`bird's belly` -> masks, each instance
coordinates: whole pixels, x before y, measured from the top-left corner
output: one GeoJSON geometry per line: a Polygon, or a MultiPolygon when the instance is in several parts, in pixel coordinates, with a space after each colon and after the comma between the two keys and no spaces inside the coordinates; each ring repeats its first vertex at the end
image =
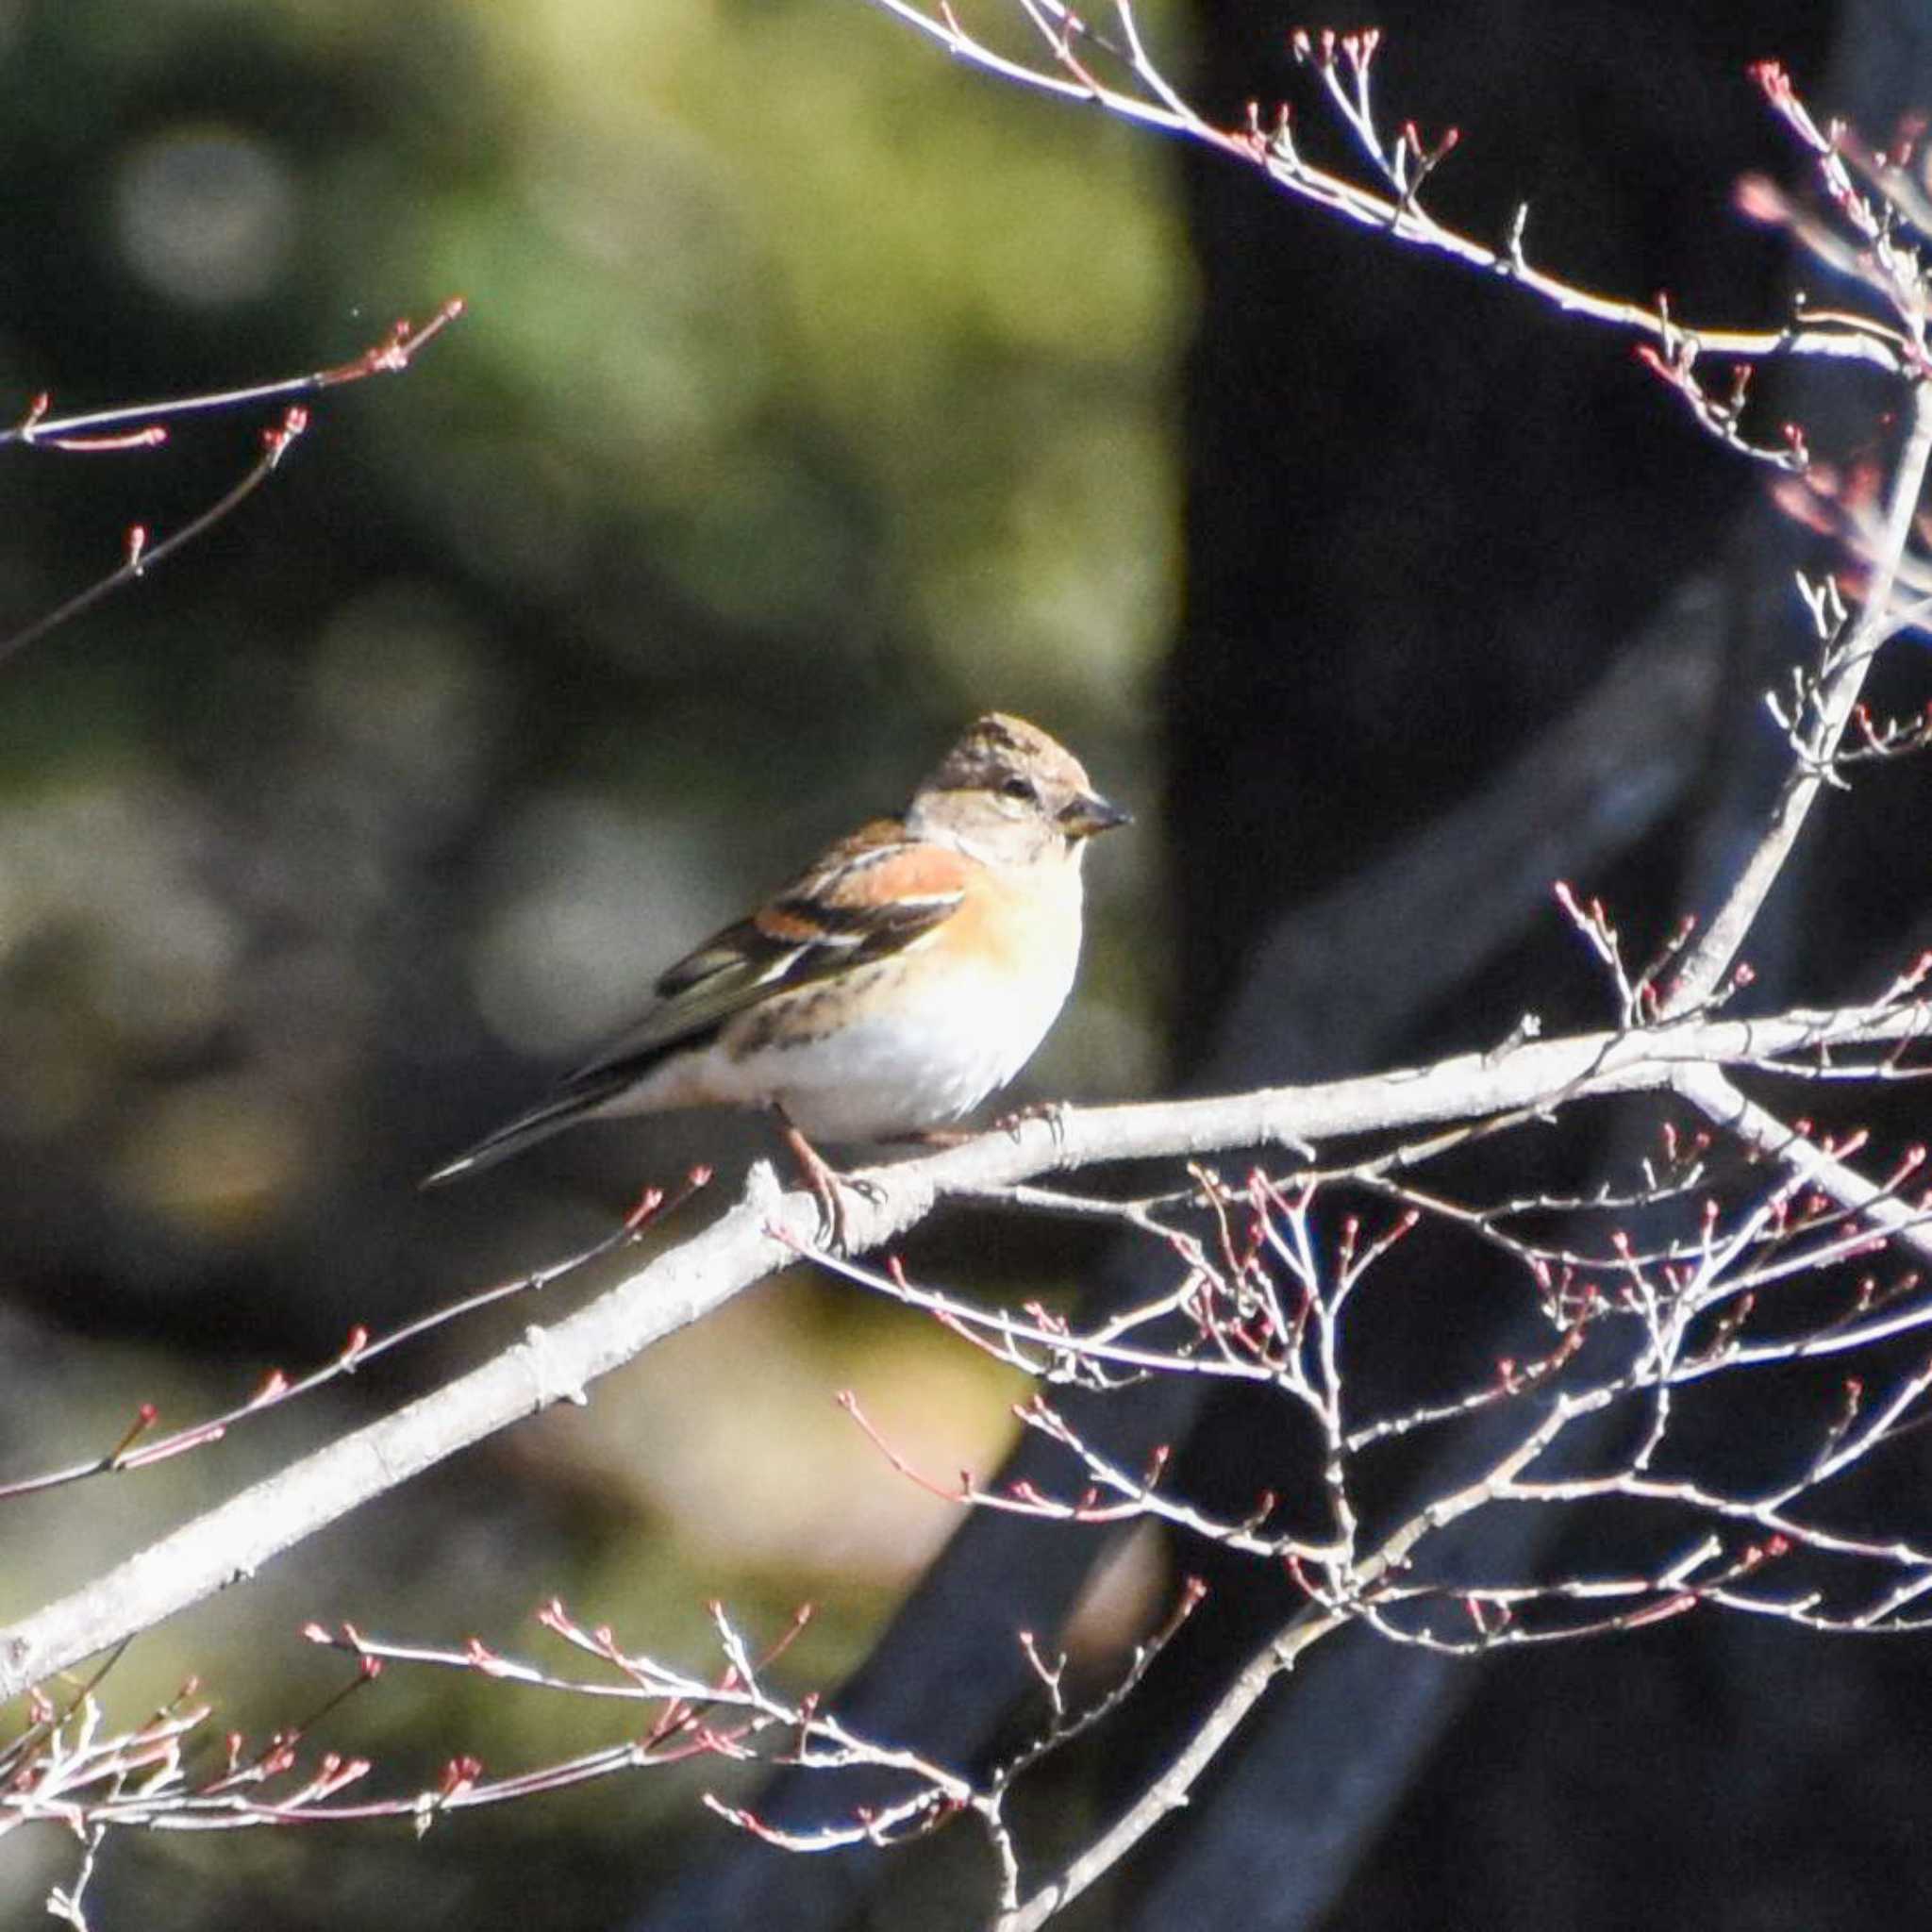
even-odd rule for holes
{"type": "Polygon", "coordinates": [[[782,1028],[767,1024],[721,1041],[731,1055],[741,1105],[780,1104],[808,1138],[833,1141],[871,1140],[954,1121],[1012,1077],[1035,1050],[1058,1013],[1070,980],[1018,986],[1009,975],[986,974],[896,974],[889,963],[875,999],[858,998],[856,1012],[828,997],[817,1011],[811,1003],[818,989],[801,989],[782,1028]]]}

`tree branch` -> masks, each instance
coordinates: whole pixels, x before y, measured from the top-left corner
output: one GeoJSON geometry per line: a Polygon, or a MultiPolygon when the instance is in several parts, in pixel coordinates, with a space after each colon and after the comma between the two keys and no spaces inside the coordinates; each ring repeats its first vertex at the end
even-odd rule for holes
{"type": "MultiPolygon", "coordinates": [[[[819,1204],[808,1191],[780,1194],[768,1168],[755,1167],[741,1201],[712,1225],[552,1327],[534,1325],[504,1355],[306,1457],[193,1520],[74,1593],[0,1632],[0,1701],[213,1594],[369,1500],[480,1439],[561,1400],[583,1401],[589,1383],[791,1262],[817,1238],[819,1204]]],[[[1474,1116],[1537,1115],[1559,1104],[1619,1093],[1674,1091],[1697,1066],[1773,1063],[1836,1045],[1914,1040],[1932,1028],[1932,1007],[1914,1002],[1839,1012],[1797,1012],[1762,1020],[1702,1020],[1516,1045],[1497,1056],[1463,1055],[1427,1068],[1209,1099],[1071,1111],[925,1157],[867,1171],[873,1193],[849,1202],[849,1231],[855,1251],[878,1247],[917,1224],[946,1196],[1108,1160],[1188,1157],[1322,1140],[1474,1116]]]]}
{"type": "Polygon", "coordinates": [[[1769,829],[1743,867],[1725,900],[1694,946],[1665,1006],[1666,1014],[1686,1011],[1710,997],[1737,955],[1789,858],[1811,808],[1828,781],[1833,757],[1854,713],[1879,644],[1892,628],[1892,596],[1932,458],[1932,391],[1923,380],[1912,389],[1909,429],[1893,475],[1879,545],[1859,616],[1843,642],[1837,668],[1824,682],[1807,757],[1793,763],[1774,806],[1769,829]]]}

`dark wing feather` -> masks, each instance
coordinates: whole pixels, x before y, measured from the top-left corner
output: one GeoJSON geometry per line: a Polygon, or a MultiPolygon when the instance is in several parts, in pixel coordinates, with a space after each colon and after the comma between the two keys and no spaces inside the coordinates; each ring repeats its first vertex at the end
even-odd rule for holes
{"type": "Polygon", "coordinates": [[[897,822],[881,820],[832,847],[816,865],[751,917],[729,926],[670,968],[656,984],[659,1001],[640,1023],[561,1083],[550,1095],[427,1176],[424,1185],[435,1185],[492,1164],[600,1109],[673,1050],[700,1043],[733,1016],[776,990],[807,986],[850,966],[889,957],[941,924],[962,904],[972,862],[951,849],[910,840],[897,822]]]}
{"type": "Polygon", "coordinates": [[[952,849],[908,839],[896,822],[881,820],[834,845],[813,867],[753,915],[727,927],[668,969],[655,985],[659,1001],[638,1024],[573,1074],[565,1086],[601,1085],[614,1073],[639,1074],[668,1051],[701,1041],[735,1015],[777,991],[805,987],[858,964],[890,957],[942,924],[961,905],[972,862],[952,849]]]}

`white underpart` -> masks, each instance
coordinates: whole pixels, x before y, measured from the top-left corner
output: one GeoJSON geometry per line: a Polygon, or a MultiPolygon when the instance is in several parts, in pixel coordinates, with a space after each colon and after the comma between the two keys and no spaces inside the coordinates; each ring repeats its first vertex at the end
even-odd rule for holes
{"type": "MultiPolygon", "coordinates": [[[[727,1051],[734,1034],[751,1023],[750,1014],[728,1024],[724,1039],[693,1054],[675,1056],[599,1112],[610,1115],[672,1108],[698,1101],[763,1108],[778,1102],[808,1139],[839,1141],[872,1140],[955,1121],[1012,1078],[1038,1047],[1066,1000],[1077,966],[1079,899],[1076,870],[1070,866],[1063,942],[1054,947],[1054,970],[1020,977],[987,966],[955,965],[917,941],[901,958],[857,970],[854,979],[874,978],[871,987],[853,986],[855,1009],[834,1032],[784,1048],[766,1047],[737,1059],[727,1051]]],[[[797,994],[808,1001],[824,985],[797,994]]]]}

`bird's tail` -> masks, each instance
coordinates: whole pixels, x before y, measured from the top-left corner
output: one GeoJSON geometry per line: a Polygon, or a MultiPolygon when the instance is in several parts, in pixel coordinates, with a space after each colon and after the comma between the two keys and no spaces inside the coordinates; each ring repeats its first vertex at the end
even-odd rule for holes
{"type": "Polygon", "coordinates": [[[597,1112],[628,1084],[625,1075],[614,1073],[575,1080],[543,1102],[514,1118],[424,1177],[419,1186],[425,1189],[442,1185],[491,1166],[597,1112]]]}

